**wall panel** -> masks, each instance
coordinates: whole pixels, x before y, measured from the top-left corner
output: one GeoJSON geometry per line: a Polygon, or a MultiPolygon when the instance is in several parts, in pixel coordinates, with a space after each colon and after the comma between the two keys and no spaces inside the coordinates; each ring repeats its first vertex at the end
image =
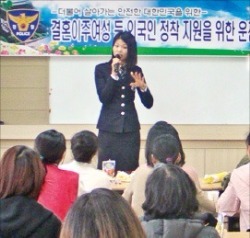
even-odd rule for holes
{"type": "Polygon", "coordinates": [[[29,125],[36,124],[49,124],[49,57],[1,57],[1,107],[0,121],[1,120],[8,124],[16,125],[25,124],[29,125]]]}
{"type": "MultiPolygon", "coordinates": [[[[206,174],[215,173],[225,171],[231,171],[245,154],[246,152],[245,138],[249,130],[249,126],[245,125],[231,125],[225,126],[220,130],[208,130],[207,128],[211,129],[210,125],[197,126],[195,135],[190,133],[191,129],[189,125],[178,125],[176,127],[182,140],[184,151],[186,155],[186,161],[187,165],[193,166],[196,170],[199,176],[202,177],[206,174]],[[227,138],[227,131],[230,131],[230,139],[227,138]],[[207,135],[204,131],[210,131],[207,135]],[[220,132],[224,131],[224,135],[225,136],[220,132]],[[235,130],[235,134],[231,132],[235,130]],[[217,135],[221,133],[220,137],[217,135]]],[[[77,132],[84,130],[90,130],[97,133],[95,125],[80,124],[78,125],[2,125],[1,128],[0,140],[1,150],[1,156],[5,150],[14,145],[19,144],[24,144],[33,147],[35,137],[41,132],[52,128],[61,132],[65,135],[67,142],[67,149],[64,162],[69,162],[72,158],[70,147],[70,138],[77,132]]],[[[151,125],[142,125],[141,136],[140,164],[145,163],[145,159],[144,154],[146,137],[151,125]]],[[[93,163],[96,164],[96,158],[95,156],[93,163]]],[[[195,128],[192,125],[193,131],[195,128]]]]}

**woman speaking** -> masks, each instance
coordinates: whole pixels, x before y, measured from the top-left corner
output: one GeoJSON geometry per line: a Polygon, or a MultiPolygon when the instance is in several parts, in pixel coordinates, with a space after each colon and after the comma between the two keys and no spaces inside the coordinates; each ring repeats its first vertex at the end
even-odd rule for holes
{"type": "Polygon", "coordinates": [[[140,144],[140,125],[134,102],[135,98],[135,92],[137,92],[143,105],[147,108],[151,108],[153,104],[153,98],[147,85],[141,68],[137,64],[137,44],[134,36],[128,31],[117,32],[113,40],[112,47],[112,56],[109,62],[102,63],[96,66],[95,71],[95,81],[98,97],[102,104],[102,106],[97,126],[99,130],[98,136],[99,142],[98,164],[98,168],[102,169],[102,162],[106,160],[116,160],[116,170],[131,172],[138,167],[140,144]]]}

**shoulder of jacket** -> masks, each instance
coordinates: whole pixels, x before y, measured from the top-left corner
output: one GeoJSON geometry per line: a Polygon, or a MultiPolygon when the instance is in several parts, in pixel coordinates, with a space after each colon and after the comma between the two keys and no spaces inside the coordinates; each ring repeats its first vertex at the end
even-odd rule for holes
{"type": "Polygon", "coordinates": [[[205,237],[214,238],[218,238],[220,237],[217,231],[214,227],[208,226],[203,226],[203,228],[200,232],[198,237],[205,237]]]}
{"type": "Polygon", "coordinates": [[[104,63],[97,64],[96,67],[97,68],[109,67],[110,66],[109,62],[102,62],[104,63]]]}

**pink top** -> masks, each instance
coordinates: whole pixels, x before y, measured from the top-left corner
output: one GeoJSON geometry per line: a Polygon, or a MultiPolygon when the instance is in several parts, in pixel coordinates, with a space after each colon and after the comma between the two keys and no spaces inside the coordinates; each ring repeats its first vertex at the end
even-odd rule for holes
{"type": "Polygon", "coordinates": [[[250,163],[242,166],[236,169],[234,169],[231,175],[230,181],[226,189],[219,198],[217,202],[217,208],[218,212],[223,213],[228,216],[232,216],[240,212],[240,230],[245,231],[250,228],[250,163]]]}
{"type": "Polygon", "coordinates": [[[207,198],[206,194],[202,190],[200,184],[199,178],[197,173],[195,169],[191,166],[184,164],[181,168],[186,172],[194,183],[196,187],[197,191],[197,196],[196,196],[199,203],[199,208],[200,212],[205,212],[216,213],[215,203],[207,198]]]}
{"type": "Polygon", "coordinates": [[[69,171],[59,169],[56,165],[50,165],[45,166],[47,171],[44,183],[38,199],[38,202],[51,211],[61,220],[63,220],[66,214],[70,207],[77,197],[78,187],[78,180],[79,176],[77,173],[69,171]]]}

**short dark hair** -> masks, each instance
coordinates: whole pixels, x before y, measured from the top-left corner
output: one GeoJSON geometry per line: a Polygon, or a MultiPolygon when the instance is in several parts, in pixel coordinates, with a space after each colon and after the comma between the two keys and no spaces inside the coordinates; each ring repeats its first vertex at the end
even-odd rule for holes
{"type": "Polygon", "coordinates": [[[66,148],[66,142],[65,138],[63,134],[53,129],[49,130],[47,130],[39,134],[35,139],[35,149],[40,155],[42,160],[45,164],[49,164],[58,163],[62,160],[64,152],[65,152],[66,148]]]}
{"type": "Polygon", "coordinates": [[[173,136],[170,134],[166,134],[156,137],[155,139],[152,146],[152,154],[159,162],[166,163],[171,163],[175,164],[176,161],[180,153],[180,148],[178,140],[173,136]]]}
{"type": "Polygon", "coordinates": [[[128,202],[119,194],[117,192],[103,188],[98,188],[89,193],[83,194],[78,198],[69,211],[65,219],[61,232],[61,237],[74,238],[94,237],[96,238],[100,237],[107,238],[135,238],[139,237],[142,238],[146,237],[142,227],[138,218],[128,202]]]}
{"type": "Polygon", "coordinates": [[[246,145],[249,146],[250,146],[250,132],[249,132],[246,138],[246,145]]]}
{"type": "Polygon", "coordinates": [[[27,196],[36,199],[38,198],[45,176],[45,170],[44,166],[40,160],[39,155],[35,151],[28,147],[23,145],[17,145],[10,148],[4,153],[2,158],[0,162],[0,198],[5,198],[17,195],[27,196]]]}
{"type": "MultiPolygon", "coordinates": [[[[114,37],[112,45],[113,47],[114,45],[118,39],[120,39],[124,41],[127,45],[128,49],[127,60],[126,62],[128,70],[131,70],[137,63],[137,43],[135,38],[130,31],[119,31],[114,37]]],[[[114,56],[115,55],[112,55],[112,59],[114,56]]]]}
{"type": "Polygon", "coordinates": [[[196,196],[196,188],[194,183],[186,173],[179,166],[171,164],[165,164],[160,167],[156,168],[148,178],[146,184],[145,194],[146,198],[144,203],[143,203],[142,207],[145,212],[145,218],[154,219],[166,219],[191,218],[194,213],[198,211],[198,202],[196,196]]]}
{"type": "Polygon", "coordinates": [[[147,136],[145,148],[145,154],[146,160],[148,165],[153,166],[151,160],[152,148],[154,139],[160,135],[167,134],[169,134],[173,136],[178,140],[180,148],[181,159],[178,165],[180,165],[181,166],[185,164],[185,156],[180,138],[178,133],[174,126],[170,124],[165,121],[157,121],[150,129],[147,136]]]}
{"type": "Polygon", "coordinates": [[[72,137],[71,142],[71,148],[74,158],[76,161],[89,163],[95,154],[96,154],[98,145],[98,139],[96,135],[92,132],[87,130],[84,130],[77,133],[72,137]]]}

